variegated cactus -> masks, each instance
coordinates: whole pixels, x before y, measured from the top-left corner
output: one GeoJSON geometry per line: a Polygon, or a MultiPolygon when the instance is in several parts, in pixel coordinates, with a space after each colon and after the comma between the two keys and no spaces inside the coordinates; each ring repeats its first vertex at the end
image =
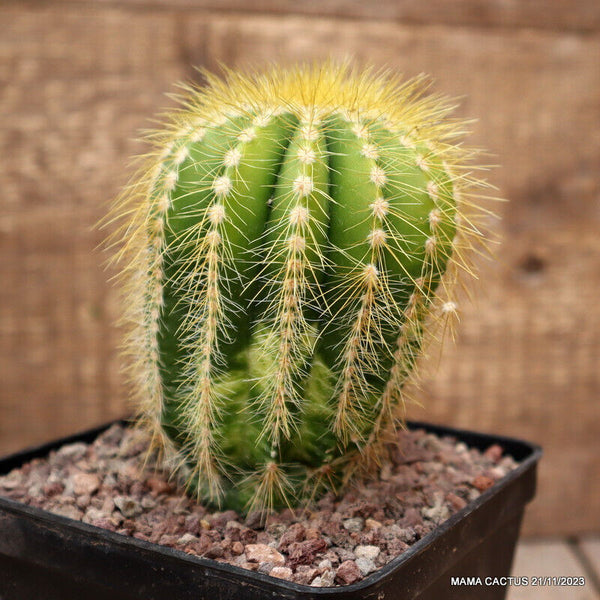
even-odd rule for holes
{"type": "Polygon", "coordinates": [[[362,466],[374,464],[383,456],[386,434],[402,416],[405,386],[422,351],[427,324],[453,314],[457,307],[448,293],[457,266],[466,269],[465,254],[479,234],[465,208],[476,184],[465,167],[470,155],[460,145],[464,124],[446,117],[451,108],[445,99],[426,95],[423,78],[402,83],[390,75],[354,71],[346,65],[326,64],[250,75],[228,73],[224,80],[209,75],[206,88],[186,87],[181,109],[171,115],[164,129],[150,136],[154,148],[140,174],[125,191],[115,211],[127,221],[123,234],[129,320],[135,326],[128,344],[143,423],[170,464],[198,497],[238,511],[293,503],[307,493],[338,485],[362,466]]]}

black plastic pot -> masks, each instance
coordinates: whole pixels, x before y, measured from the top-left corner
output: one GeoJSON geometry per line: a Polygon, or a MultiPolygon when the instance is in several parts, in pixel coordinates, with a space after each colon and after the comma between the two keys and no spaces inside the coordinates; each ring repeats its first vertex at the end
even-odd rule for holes
{"type": "MultiPolygon", "coordinates": [[[[484,449],[497,442],[521,464],[503,479],[383,568],[356,584],[335,588],[316,588],[287,582],[118,534],[0,497],[0,600],[163,600],[262,600],[279,598],[301,600],[331,598],[362,600],[421,599],[499,600],[505,597],[506,588],[498,578],[508,576],[525,506],[535,494],[537,463],[541,456],[541,448],[523,441],[418,423],[409,423],[410,428],[422,427],[433,433],[454,436],[470,446],[484,449]],[[468,583],[452,581],[454,577],[472,578],[468,583]]],[[[0,461],[0,475],[34,458],[42,456],[66,443],[94,440],[108,425],[12,455],[0,461]]]]}

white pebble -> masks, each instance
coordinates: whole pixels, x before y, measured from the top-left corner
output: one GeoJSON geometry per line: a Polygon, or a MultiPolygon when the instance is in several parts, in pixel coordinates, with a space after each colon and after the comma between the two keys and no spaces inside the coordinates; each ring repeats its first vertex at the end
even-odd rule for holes
{"type": "Polygon", "coordinates": [[[377,568],[373,560],[366,558],[357,558],[355,562],[361,573],[363,577],[376,570],[377,568]]]}
{"type": "Polygon", "coordinates": [[[365,558],[374,561],[378,557],[380,553],[380,549],[378,546],[370,545],[359,545],[354,549],[354,553],[357,558],[365,558]]]}

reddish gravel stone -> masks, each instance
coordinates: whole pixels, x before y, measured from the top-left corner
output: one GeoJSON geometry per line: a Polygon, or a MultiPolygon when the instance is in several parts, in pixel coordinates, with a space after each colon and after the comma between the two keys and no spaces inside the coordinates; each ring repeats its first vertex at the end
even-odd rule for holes
{"type": "Polygon", "coordinates": [[[496,463],[499,462],[503,455],[503,449],[499,444],[494,444],[487,448],[485,452],[484,451],[484,456],[496,463]]]}
{"type": "Polygon", "coordinates": [[[297,542],[305,540],[306,530],[305,526],[301,523],[294,523],[285,531],[281,537],[278,547],[279,550],[283,552],[287,552],[290,544],[297,542]]]}
{"type": "Polygon", "coordinates": [[[307,585],[311,583],[316,576],[324,570],[305,565],[300,565],[296,568],[294,582],[307,585]]]}
{"type": "Polygon", "coordinates": [[[59,482],[47,483],[43,488],[43,491],[46,496],[50,498],[54,496],[62,493],[64,489],[64,485],[59,482]]]}
{"type": "Polygon", "coordinates": [[[112,531],[116,531],[116,527],[113,524],[110,519],[105,518],[102,518],[91,521],[91,524],[97,527],[98,527],[112,531]]]}
{"type": "Polygon", "coordinates": [[[234,541],[231,548],[233,554],[237,555],[241,555],[244,551],[244,546],[241,542],[237,541],[234,541]]]}
{"type": "Polygon", "coordinates": [[[201,530],[200,520],[201,520],[199,515],[192,514],[186,517],[184,521],[185,530],[189,533],[198,536],[201,530]]]}
{"type": "Polygon", "coordinates": [[[453,508],[458,511],[465,507],[467,503],[464,499],[451,492],[446,495],[446,501],[450,503],[453,508]]]}
{"type": "Polygon", "coordinates": [[[240,540],[245,544],[251,544],[257,541],[258,534],[255,530],[247,528],[242,528],[240,531],[240,540]]]}
{"type": "Polygon", "coordinates": [[[270,563],[277,566],[283,566],[285,563],[285,559],[283,555],[273,548],[264,544],[251,544],[246,546],[245,552],[247,560],[250,562],[265,563],[270,563]]]}
{"type": "Polygon", "coordinates": [[[405,542],[397,538],[394,538],[387,541],[386,544],[387,551],[390,555],[395,556],[400,554],[407,550],[410,546],[405,542]]]}
{"type": "Polygon", "coordinates": [[[336,572],[335,581],[344,585],[349,585],[362,579],[362,575],[359,568],[353,560],[345,560],[338,568],[336,572]]]}
{"type": "Polygon", "coordinates": [[[403,518],[401,520],[401,527],[414,527],[423,524],[423,518],[418,509],[414,507],[409,507],[406,511],[403,518]]]}
{"type": "Polygon", "coordinates": [[[279,566],[275,566],[270,570],[269,575],[274,577],[283,579],[288,580],[292,580],[293,572],[291,568],[279,566]]]}
{"type": "Polygon", "coordinates": [[[172,486],[166,481],[158,477],[151,477],[147,479],[146,483],[154,495],[165,494],[172,492],[172,486]]]}
{"type": "Polygon", "coordinates": [[[174,486],[150,458],[146,472],[142,471],[148,440],[140,433],[115,424],[89,445],[81,443],[67,445],[45,458],[36,459],[0,478],[0,495],[125,535],[165,545],[182,551],[295,582],[321,587],[344,585],[358,581],[406,550],[449,516],[462,508],[517,465],[497,444],[481,453],[450,437],[438,438],[423,431],[400,432],[398,448],[392,447],[391,461],[384,464],[377,479],[351,488],[339,499],[329,492],[307,511],[286,509],[268,516],[266,522],[260,513],[252,513],[245,520],[233,511],[213,512],[189,498],[174,486]]]}
{"type": "Polygon", "coordinates": [[[96,474],[80,473],[75,473],[72,478],[73,484],[73,489],[76,495],[81,495],[83,494],[90,495],[97,491],[100,485],[100,479],[96,474]]]}
{"type": "Polygon", "coordinates": [[[214,559],[223,557],[225,553],[222,545],[218,543],[213,543],[204,553],[204,557],[214,559]]]}
{"type": "Polygon", "coordinates": [[[314,562],[317,555],[323,552],[327,549],[327,544],[325,540],[321,538],[302,541],[304,542],[294,542],[289,545],[288,553],[289,557],[289,564],[295,567],[299,565],[309,565],[314,562]]]}
{"type": "Polygon", "coordinates": [[[340,545],[344,543],[347,537],[347,530],[343,527],[339,521],[335,520],[325,520],[322,527],[322,533],[327,536],[331,539],[333,544],[340,545]]]}
{"type": "Polygon", "coordinates": [[[475,488],[481,492],[485,491],[489,488],[494,484],[494,480],[490,477],[485,475],[478,475],[473,479],[472,484],[475,488]]]}

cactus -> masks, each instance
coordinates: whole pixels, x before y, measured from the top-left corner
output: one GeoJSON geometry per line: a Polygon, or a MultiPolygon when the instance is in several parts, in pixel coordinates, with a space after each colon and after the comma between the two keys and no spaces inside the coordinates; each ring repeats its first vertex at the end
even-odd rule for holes
{"type": "Polygon", "coordinates": [[[425,95],[427,80],[422,77],[403,83],[391,75],[330,63],[248,75],[227,72],[224,80],[208,74],[206,88],[184,86],[181,108],[169,116],[166,127],[148,136],[154,148],[116,205],[115,215],[126,220],[119,237],[126,242],[117,257],[126,261],[128,320],[133,326],[128,345],[142,421],[167,464],[184,479],[188,490],[200,499],[242,511],[290,504],[341,484],[383,459],[388,433],[402,420],[406,382],[412,378],[430,325],[453,316],[457,308],[449,293],[458,270],[471,270],[464,257],[480,236],[468,209],[478,183],[466,169],[471,153],[460,146],[464,123],[447,117],[452,108],[445,98],[425,95]]]}

